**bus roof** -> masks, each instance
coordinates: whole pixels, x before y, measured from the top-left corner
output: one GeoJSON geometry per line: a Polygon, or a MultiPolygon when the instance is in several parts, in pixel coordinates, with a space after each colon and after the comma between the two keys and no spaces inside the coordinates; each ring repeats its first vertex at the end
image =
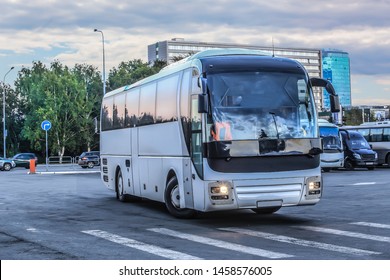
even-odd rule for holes
{"type": "MultiPolygon", "coordinates": [[[[262,51],[256,50],[245,49],[237,48],[217,48],[213,49],[202,51],[176,62],[169,65],[160,70],[160,72],[145,78],[130,85],[127,85],[107,93],[103,98],[109,97],[118,93],[126,91],[152,81],[160,78],[194,66],[197,66],[200,70],[201,66],[200,59],[209,57],[224,56],[235,55],[239,55],[258,56],[271,57],[270,55],[262,51]]],[[[288,60],[292,61],[294,60],[283,58],[283,60],[288,60]]]]}
{"type": "Polygon", "coordinates": [[[383,125],[390,125],[390,121],[380,121],[376,122],[365,122],[360,125],[362,126],[368,126],[383,125]]]}
{"type": "Polygon", "coordinates": [[[318,119],[318,123],[319,127],[338,127],[338,126],[324,119],[318,119]]]}

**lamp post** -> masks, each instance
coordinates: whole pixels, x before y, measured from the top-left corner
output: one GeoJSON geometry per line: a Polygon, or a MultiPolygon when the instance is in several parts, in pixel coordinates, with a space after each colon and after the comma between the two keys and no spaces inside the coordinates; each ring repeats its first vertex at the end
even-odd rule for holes
{"type": "Polygon", "coordinates": [[[4,76],[3,81],[3,157],[6,158],[6,138],[7,134],[6,127],[6,123],[5,106],[5,87],[4,89],[5,83],[5,79],[6,77],[9,73],[11,71],[15,68],[12,66],[9,70],[4,76]]]}
{"type": "Polygon", "coordinates": [[[103,87],[103,95],[107,94],[106,93],[106,87],[105,70],[105,58],[104,41],[104,36],[103,31],[96,29],[94,29],[94,32],[100,32],[102,37],[103,51],[103,69],[102,73],[103,87]]]}

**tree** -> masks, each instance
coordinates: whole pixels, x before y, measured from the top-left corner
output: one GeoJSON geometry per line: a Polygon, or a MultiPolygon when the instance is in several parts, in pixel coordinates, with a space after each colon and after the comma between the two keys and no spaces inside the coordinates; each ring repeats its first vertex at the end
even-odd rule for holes
{"type": "Polygon", "coordinates": [[[347,110],[344,111],[344,116],[346,125],[358,125],[362,123],[363,122],[362,117],[362,111],[360,108],[356,108],[352,107],[351,109],[347,110]]]}
{"type": "MultiPolygon", "coordinates": [[[[28,145],[21,136],[21,129],[23,125],[23,114],[21,109],[22,105],[16,91],[7,84],[1,84],[0,89],[1,94],[5,93],[5,105],[6,128],[7,132],[6,145],[7,156],[9,157],[13,155],[22,149],[25,149],[28,145]]],[[[0,107],[3,108],[3,104],[2,103],[3,99],[1,95],[0,107]]],[[[3,140],[3,129],[1,129],[0,135],[3,140]]],[[[1,156],[3,155],[3,145],[0,146],[2,151],[1,156]]]]}
{"type": "Polygon", "coordinates": [[[84,88],[85,96],[83,96],[85,102],[80,102],[81,115],[79,117],[80,125],[78,126],[80,129],[79,134],[85,145],[76,151],[78,154],[82,151],[94,149],[95,150],[99,148],[99,135],[95,131],[95,120],[97,121],[100,117],[100,110],[103,94],[102,87],[102,83],[100,78],[100,74],[95,67],[85,64],[76,64],[72,71],[78,81],[84,88]]]}
{"type": "Polygon", "coordinates": [[[112,90],[119,88],[123,86],[132,84],[142,79],[157,73],[164,67],[166,66],[166,61],[156,60],[151,66],[139,59],[135,59],[127,62],[121,62],[117,68],[114,67],[112,70],[110,70],[108,79],[109,89],[112,90]]]}
{"type": "Polygon", "coordinates": [[[173,62],[176,62],[188,57],[193,56],[191,55],[195,54],[195,52],[189,52],[186,54],[182,54],[171,57],[171,59],[169,59],[173,62]]]}
{"type": "Polygon", "coordinates": [[[25,104],[25,121],[22,133],[25,138],[29,140],[32,148],[36,150],[43,150],[44,142],[44,132],[40,126],[41,122],[46,119],[51,121],[52,127],[48,132],[50,141],[49,146],[52,155],[64,156],[65,152],[80,152],[81,143],[86,143],[88,149],[93,141],[93,117],[97,115],[99,110],[101,97],[102,96],[98,72],[92,66],[82,65],[76,65],[74,69],[70,69],[59,62],[55,60],[48,68],[40,62],[34,62],[31,69],[24,68],[20,71],[19,76],[16,82],[16,89],[20,93],[21,99],[25,104]]]}

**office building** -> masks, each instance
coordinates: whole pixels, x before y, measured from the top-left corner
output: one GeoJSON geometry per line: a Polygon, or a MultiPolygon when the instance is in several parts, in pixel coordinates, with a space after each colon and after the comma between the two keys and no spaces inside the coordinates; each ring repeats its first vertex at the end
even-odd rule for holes
{"type": "MultiPolygon", "coordinates": [[[[348,53],[340,50],[332,49],[323,49],[322,52],[322,64],[323,78],[331,81],[340,99],[340,105],[343,107],[350,107],[352,103],[351,100],[351,91],[350,68],[350,61],[348,53]]],[[[330,109],[329,94],[324,90],[323,99],[323,109],[330,109]]]]}

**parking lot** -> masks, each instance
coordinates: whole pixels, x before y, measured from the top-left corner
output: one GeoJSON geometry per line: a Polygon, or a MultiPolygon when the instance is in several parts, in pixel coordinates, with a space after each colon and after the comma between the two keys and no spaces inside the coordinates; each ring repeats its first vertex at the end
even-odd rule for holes
{"type": "Polygon", "coordinates": [[[172,256],[180,256],[185,259],[193,257],[205,259],[268,259],[267,255],[248,253],[263,250],[282,253],[290,259],[390,259],[390,220],[386,214],[390,212],[390,170],[386,168],[378,168],[372,171],[361,169],[354,171],[334,170],[323,174],[324,192],[322,200],[316,206],[302,207],[285,207],[272,215],[258,215],[249,210],[201,213],[195,219],[185,220],[173,218],[167,211],[162,203],[143,200],[127,203],[122,203],[116,200],[114,192],[107,190],[101,181],[98,168],[84,170],[77,166],[49,166],[48,171],[44,165],[38,165],[37,174],[28,174],[28,170],[20,168],[7,172],[0,172],[0,222],[2,226],[0,233],[1,259],[168,259],[172,256]],[[169,249],[177,254],[158,255],[163,251],[169,249]],[[215,244],[223,241],[229,249],[224,246],[216,248],[215,244]],[[229,233],[228,228],[236,231],[229,233]]]}

